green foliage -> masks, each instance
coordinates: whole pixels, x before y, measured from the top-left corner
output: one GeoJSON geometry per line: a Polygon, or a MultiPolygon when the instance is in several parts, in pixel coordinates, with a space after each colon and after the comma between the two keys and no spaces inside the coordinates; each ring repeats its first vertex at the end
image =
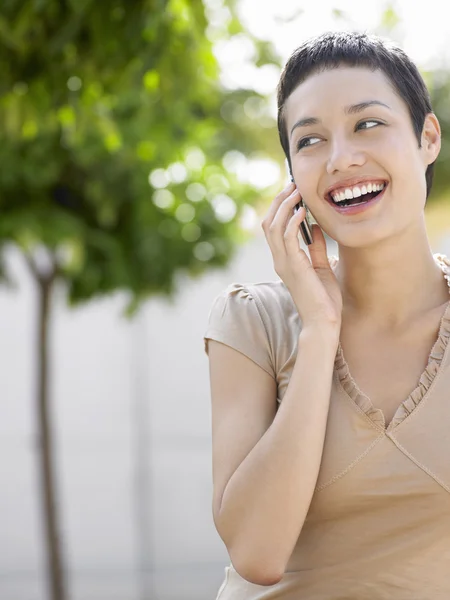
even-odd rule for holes
{"type": "Polygon", "coordinates": [[[450,173],[448,169],[448,164],[450,160],[450,109],[449,105],[450,89],[450,73],[446,69],[437,71],[430,73],[424,73],[424,78],[430,91],[431,101],[432,106],[441,126],[441,150],[435,164],[431,201],[434,197],[438,200],[448,195],[448,191],[450,188],[450,173]]]}
{"type": "MultiPolygon", "coordinates": [[[[246,154],[258,151],[280,158],[276,132],[265,130],[238,110],[249,97],[266,102],[251,90],[228,91],[219,84],[219,69],[209,40],[204,6],[200,0],[115,0],[107,3],[90,0],[3,0],[0,18],[0,194],[0,246],[10,241],[20,246],[26,254],[42,243],[55,257],[58,264],[57,276],[66,282],[71,304],[120,289],[130,291],[132,309],[149,294],[174,294],[176,275],[181,271],[196,277],[208,268],[224,266],[232,256],[235,241],[244,237],[238,225],[243,205],[254,203],[255,190],[226,171],[221,162],[225,153],[234,148],[246,154]],[[236,202],[236,213],[233,219],[218,218],[214,205],[214,193],[226,193],[236,202]],[[174,175],[168,185],[157,183],[172,164],[174,175]]],[[[257,65],[278,61],[269,46],[261,41],[257,46],[257,65]]],[[[232,33],[240,32],[233,3],[229,3],[232,33]]]]}

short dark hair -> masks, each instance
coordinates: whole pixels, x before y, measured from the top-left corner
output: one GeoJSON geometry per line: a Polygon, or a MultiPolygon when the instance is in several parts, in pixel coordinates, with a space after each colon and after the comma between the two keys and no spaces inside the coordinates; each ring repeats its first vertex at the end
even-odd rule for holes
{"type": "MultiPolygon", "coordinates": [[[[418,69],[404,51],[392,42],[374,35],[358,32],[327,32],[304,42],[294,51],[284,67],[277,88],[278,118],[278,128],[280,141],[291,169],[291,164],[285,118],[285,103],[296,87],[311,75],[341,66],[364,67],[374,71],[379,70],[385,74],[408,108],[414,132],[421,148],[421,136],[426,115],[432,111],[429,92],[418,69]]],[[[426,173],[427,199],[431,189],[434,169],[434,162],[427,167],[426,173]]]]}

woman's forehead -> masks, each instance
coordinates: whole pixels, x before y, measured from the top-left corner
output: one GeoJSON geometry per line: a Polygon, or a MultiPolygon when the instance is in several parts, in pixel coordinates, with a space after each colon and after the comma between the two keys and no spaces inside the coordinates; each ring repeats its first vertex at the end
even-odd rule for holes
{"type": "Polygon", "coordinates": [[[318,112],[323,113],[331,110],[342,109],[358,103],[376,100],[384,103],[394,110],[398,110],[401,100],[388,77],[380,70],[372,70],[368,68],[342,66],[312,74],[296,87],[286,101],[285,106],[287,121],[304,117],[317,116],[318,112]]]}

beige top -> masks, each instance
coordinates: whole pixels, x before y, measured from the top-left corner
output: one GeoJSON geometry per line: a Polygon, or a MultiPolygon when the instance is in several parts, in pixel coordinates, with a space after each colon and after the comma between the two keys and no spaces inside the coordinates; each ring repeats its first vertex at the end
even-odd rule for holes
{"type": "MultiPolygon", "coordinates": [[[[416,387],[400,405],[387,429],[382,411],[375,408],[353,380],[339,343],[335,359],[330,404],[322,461],[315,490],[306,520],[290,560],[297,568],[286,572],[280,582],[272,586],[255,585],[243,579],[230,564],[216,600],[425,600],[450,599],[450,300],[426,367],[416,387]]],[[[296,307],[283,281],[248,284],[232,283],[213,301],[205,337],[205,352],[208,338],[220,341],[243,353],[277,380],[279,403],[283,399],[295,361],[301,325],[296,307]]],[[[450,286],[450,260],[442,254],[434,254],[435,258],[450,286]]],[[[338,258],[330,257],[330,263],[334,269],[338,258]]]]}

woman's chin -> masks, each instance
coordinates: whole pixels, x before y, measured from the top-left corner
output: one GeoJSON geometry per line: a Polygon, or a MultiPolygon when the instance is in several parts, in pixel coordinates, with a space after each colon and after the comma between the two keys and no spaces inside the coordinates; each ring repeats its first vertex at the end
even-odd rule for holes
{"type": "Polygon", "coordinates": [[[340,246],[351,248],[365,248],[376,245],[386,239],[389,235],[386,231],[383,235],[380,229],[374,229],[373,225],[368,227],[361,226],[360,228],[354,227],[345,228],[340,226],[339,231],[335,230],[333,231],[331,236],[336,242],[340,246]]]}

